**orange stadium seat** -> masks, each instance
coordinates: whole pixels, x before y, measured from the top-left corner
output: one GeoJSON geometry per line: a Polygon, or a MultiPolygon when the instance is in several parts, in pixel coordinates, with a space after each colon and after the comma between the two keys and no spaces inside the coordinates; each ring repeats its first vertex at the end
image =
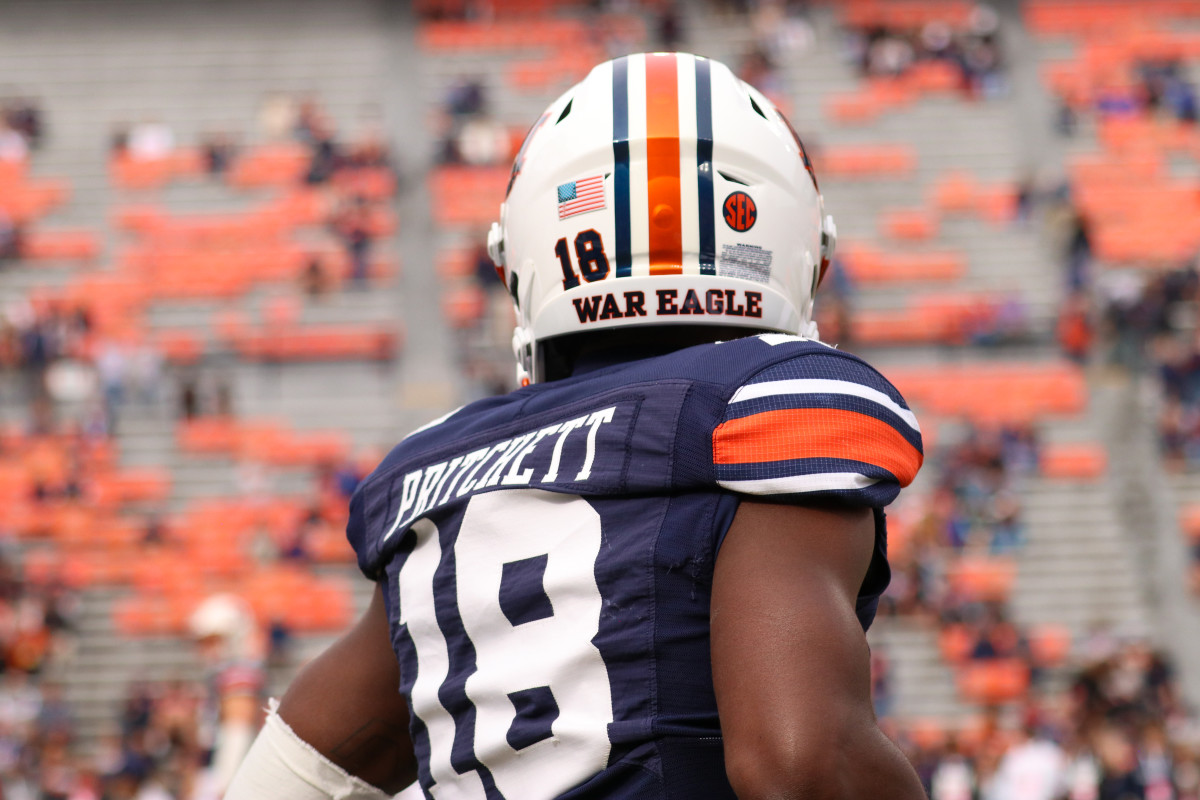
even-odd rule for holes
{"type": "Polygon", "coordinates": [[[887,176],[903,176],[911,174],[916,165],[915,151],[910,145],[885,145],[845,145],[825,148],[815,160],[817,172],[823,176],[848,179],[887,176]]]}
{"type": "Polygon", "coordinates": [[[915,63],[905,75],[906,81],[912,86],[923,93],[942,92],[952,91],[960,89],[963,83],[962,72],[953,64],[945,60],[926,60],[915,63]]]}
{"type": "Polygon", "coordinates": [[[1183,507],[1180,513],[1180,519],[1179,523],[1182,531],[1190,540],[1195,541],[1200,540],[1200,504],[1190,504],[1183,507]]]}
{"type": "Polygon", "coordinates": [[[857,342],[871,345],[933,343],[939,342],[952,343],[956,338],[948,328],[945,319],[925,314],[911,307],[892,310],[860,310],[856,312],[852,324],[853,336],[857,342]]]}
{"type": "Polygon", "coordinates": [[[935,183],[933,189],[933,203],[935,208],[942,212],[962,212],[971,210],[975,203],[977,194],[979,190],[976,179],[971,174],[959,171],[943,174],[935,183]]]}
{"type": "Polygon", "coordinates": [[[1043,476],[1054,479],[1093,482],[1099,480],[1107,469],[1107,453],[1104,447],[1097,443],[1069,443],[1044,445],[1040,458],[1040,470],[1043,476]]]}
{"type": "Polygon", "coordinates": [[[345,531],[337,527],[327,526],[319,528],[311,534],[307,542],[308,551],[314,560],[321,563],[328,563],[351,562],[355,560],[355,555],[346,538],[345,531]]]}
{"type": "Polygon", "coordinates": [[[392,172],[385,168],[369,168],[365,169],[341,169],[335,172],[332,178],[333,186],[347,196],[360,196],[371,200],[382,201],[390,198],[396,193],[396,179],[392,172]]]}
{"type": "Polygon", "coordinates": [[[176,331],[160,330],[157,335],[156,345],[166,359],[175,364],[193,364],[199,361],[204,351],[204,347],[201,341],[191,332],[182,330],[176,331]]]}
{"type": "Polygon", "coordinates": [[[907,398],[928,413],[1007,422],[1028,422],[1047,414],[1073,415],[1085,410],[1087,402],[1087,386],[1079,369],[1063,363],[1041,365],[1008,362],[992,364],[957,365],[918,368],[897,366],[889,369],[889,378],[907,398]]]}
{"type": "Polygon", "coordinates": [[[435,270],[440,278],[445,282],[468,277],[474,274],[475,268],[473,261],[473,252],[471,248],[461,247],[441,250],[437,255],[435,261],[435,270]]]}
{"type": "Polygon", "coordinates": [[[203,160],[199,151],[194,149],[180,149],[164,157],[148,159],[138,158],[127,154],[112,158],[109,163],[111,178],[114,184],[123,189],[150,189],[157,188],[179,177],[199,175],[203,170],[203,160]]]}
{"type": "Polygon", "coordinates": [[[928,22],[936,20],[944,21],[954,26],[961,26],[968,20],[972,4],[959,0],[851,0],[839,5],[839,13],[845,25],[857,28],[881,26],[897,28],[918,28],[928,22]]]}
{"type": "Polygon", "coordinates": [[[852,245],[840,250],[844,266],[856,282],[867,284],[926,281],[952,283],[966,273],[966,259],[963,254],[954,252],[883,252],[870,247],[852,245]]]}
{"type": "Polygon", "coordinates": [[[939,225],[937,217],[934,213],[924,209],[895,209],[881,213],[880,228],[884,234],[895,239],[913,241],[921,241],[930,239],[937,235],[939,225]]]}
{"type": "Polygon", "coordinates": [[[1016,563],[1012,559],[985,557],[961,557],[947,568],[947,581],[954,591],[964,597],[985,601],[1004,602],[1010,596],[1016,577],[1016,563]]]}
{"type": "Polygon", "coordinates": [[[938,637],[938,647],[943,659],[951,665],[959,665],[966,660],[973,646],[973,641],[970,633],[964,625],[958,624],[944,626],[940,631],[938,637]]]}
{"type": "Polygon", "coordinates": [[[0,160],[0,188],[8,189],[22,184],[27,180],[30,160],[26,159],[0,160]]]}
{"type": "Polygon", "coordinates": [[[486,309],[486,295],[478,286],[472,283],[459,286],[451,289],[442,294],[442,312],[444,317],[451,326],[458,329],[467,329],[475,326],[483,315],[486,309]]]}
{"type": "Polygon", "coordinates": [[[963,667],[958,676],[959,691],[969,700],[985,705],[998,705],[1019,700],[1025,695],[1029,686],[1029,668],[1020,659],[998,659],[977,662],[963,667]]]}
{"type": "Polygon", "coordinates": [[[1032,626],[1027,635],[1031,657],[1034,664],[1043,668],[1059,667],[1066,664],[1071,651],[1072,641],[1071,633],[1067,626],[1047,623],[1032,626]]]}
{"type": "Polygon", "coordinates": [[[59,181],[39,180],[4,187],[0,194],[0,209],[16,222],[26,224],[34,221],[66,202],[69,192],[65,184],[59,181]]]}
{"type": "Polygon", "coordinates": [[[115,473],[99,474],[90,476],[89,495],[97,502],[114,501],[118,503],[163,502],[171,492],[171,480],[169,471],[161,468],[140,467],[142,468],[127,468],[115,473]]]}
{"type": "Polygon", "coordinates": [[[179,447],[186,452],[215,454],[216,453],[232,452],[235,447],[238,433],[237,423],[232,417],[219,416],[215,417],[202,417],[183,422],[177,427],[176,438],[179,447]]]}
{"type": "Polygon", "coordinates": [[[22,258],[34,261],[63,260],[94,261],[99,254],[100,246],[96,234],[90,231],[76,230],[65,230],[53,231],[35,230],[28,233],[22,247],[22,258]]]}
{"type": "Polygon", "coordinates": [[[272,186],[286,186],[299,182],[311,161],[311,156],[306,147],[299,143],[288,142],[261,145],[243,154],[232,166],[226,177],[230,185],[241,188],[272,186]]]}
{"type": "Polygon", "coordinates": [[[948,732],[945,725],[936,719],[917,719],[910,722],[908,728],[908,734],[917,746],[927,751],[933,751],[938,750],[944,746],[948,738],[948,732]]]}
{"type": "Polygon", "coordinates": [[[834,94],[826,101],[825,108],[827,114],[836,122],[844,125],[868,123],[877,118],[883,109],[874,98],[864,92],[857,91],[834,94]]]}
{"type": "Polygon", "coordinates": [[[510,177],[511,169],[507,166],[497,167],[440,167],[431,174],[430,181],[431,198],[435,222],[443,226],[451,226],[467,224],[482,228],[494,221],[510,177]]]}

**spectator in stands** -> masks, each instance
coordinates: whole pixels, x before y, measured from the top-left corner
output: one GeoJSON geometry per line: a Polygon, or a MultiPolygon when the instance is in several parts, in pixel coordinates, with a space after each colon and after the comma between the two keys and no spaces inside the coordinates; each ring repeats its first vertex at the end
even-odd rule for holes
{"type": "Polygon", "coordinates": [[[1060,313],[1056,329],[1059,346],[1064,355],[1071,361],[1082,366],[1087,363],[1094,341],[1094,332],[1090,317],[1090,300],[1081,292],[1073,292],[1067,299],[1060,313]]]}
{"type": "Polygon", "coordinates": [[[23,162],[28,159],[29,151],[29,143],[21,132],[13,128],[4,117],[0,114],[0,162],[23,162]]]}
{"type": "Polygon", "coordinates": [[[198,417],[201,410],[196,374],[189,371],[179,375],[179,390],[180,416],[185,421],[190,421],[198,417]]]}
{"type": "Polygon", "coordinates": [[[153,406],[157,404],[162,394],[164,359],[162,352],[150,343],[143,341],[133,349],[130,362],[130,373],[136,393],[137,401],[144,406],[153,406]]]}
{"type": "Polygon", "coordinates": [[[96,360],[96,365],[102,391],[107,418],[107,429],[115,432],[117,419],[125,399],[125,393],[129,367],[127,354],[123,346],[113,341],[104,343],[96,360]]]}
{"type": "Polygon", "coordinates": [[[32,97],[19,97],[3,101],[0,105],[0,113],[9,127],[24,137],[29,148],[37,149],[42,142],[44,131],[42,112],[39,103],[32,97]]]}
{"type": "Polygon", "coordinates": [[[23,229],[13,218],[2,209],[0,209],[0,267],[6,261],[21,259],[23,255],[23,229]]]}
{"type": "Polygon", "coordinates": [[[112,130],[109,140],[109,149],[110,157],[115,158],[120,158],[128,154],[130,135],[130,126],[126,123],[118,123],[112,130]]]}
{"type": "Polygon", "coordinates": [[[319,113],[311,117],[304,129],[303,139],[307,140],[311,149],[311,157],[304,181],[309,185],[320,185],[329,181],[340,162],[340,155],[331,121],[323,114],[319,113]]]}
{"type": "Polygon", "coordinates": [[[865,55],[865,71],[871,76],[900,76],[913,64],[915,57],[914,49],[906,37],[883,30],[872,31],[865,55]]]}
{"type": "Polygon", "coordinates": [[[305,268],[301,275],[301,287],[306,296],[313,299],[318,299],[326,295],[330,289],[329,280],[322,256],[314,252],[308,257],[305,268]]]}
{"type": "Polygon", "coordinates": [[[988,794],[989,800],[1055,800],[1060,796],[1066,773],[1066,760],[1062,749],[1054,742],[1046,738],[1034,726],[1023,728],[1021,741],[1008,749],[990,783],[988,794]]]}
{"type": "Polygon", "coordinates": [[[217,131],[208,133],[201,137],[200,145],[206,173],[213,177],[221,177],[226,173],[236,156],[237,149],[232,136],[224,132],[217,131]]]}
{"type": "Polygon", "coordinates": [[[220,372],[215,375],[213,380],[214,414],[219,417],[232,417],[234,412],[232,384],[229,375],[224,372],[220,372]]]}
{"type": "Polygon", "coordinates": [[[281,140],[297,133],[299,107],[294,96],[285,92],[273,92],[265,97],[259,108],[257,120],[260,133],[269,141],[281,140]]]}
{"type": "Polygon", "coordinates": [[[658,41],[663,51],[677,51],[686,39],[683,24],[677,4],[672,0],[662,3],[656,15],[655,26],[658,41]]]}
{"type": "Polygon", "coordinates": [[[155,160],[165,158],[171,154],[175,147],[175,136],[171,128],[161,120],[152,118],[137,124],[130,130],[128,140],[128,154],[133,158],[139,160],[155,160]]]}
{"type": "Polygon", "coordinates": [[[777,66],[772,60],[768,52],[761,45],[755,45],[743,55],[737,69],[738,78],[758,88],[765,95],[773,100],[785,97],[785,87],[782,76],[777,66]]]}
{"type": "Polygon", "coordinates": [[[352,146],[345,160],[345,167],[360,169],[379,169],[394,173],[394,167],[392,163],[392,157],[382,131],[378,125],[370,125],[352,146]]]}
{"type": "Polygon", "coordinates": [[[456,82],[448,92],[443,105],[445,112],[453,118],[468,118],[487,112],[487,95],[482,81],[477,78],[467,78],[456,82]]]}
{"type": "Polygon", "coordinates": [[[496,120],[481,114],[470,118],[461,124],[456,140],[455,152],[462,163],[472,166],[494,166],[508,161],[510,156],[510,141],[507,129],[496,120]]]}
{"type": "Polygon", "coordinates": [[[930,800],[974,800],[976,787],[974,768],[959,746],[957,738],[951,735],[931,777],[929,790],[930,800]]]}
{"type": "Polygon", "coordinates": [[[366,284],[369,273],[370,252],[373,241],[371,222],[370,206],[366,198],[360,196],[343,203],[341,209],[333,218],[332,227],[341,240],[349,262],[351,278],[354,284],[361,287],[366,284]]]}
{"type": "Polygon", "coordinates": [[[879,24],[862,29],[848,31],[847,49],[850,59],[856,62],[862,76],[901,78],[916,64],[923,61],[942,61],[953,65],[959,72],[962,89],[971,96],[987,98],[1003,94],[1006,90],[1003,49],[1000,39],[999,18],[994,9],[983,3],[976,3],[965,26],[955,29],[947,20],[935,19],[926,20],[920,28],[891,27],[879,24]]]}
{"type": "Polygon", "coordinates": [[[1069,291],[1079,291],[1089,287],[1093,255],[1092,237],[1090,223],[1082,214],[1074,213],[1070,222],[1066,252],[1064,256],[1067,278],[1066,284],[1069,291]]]}

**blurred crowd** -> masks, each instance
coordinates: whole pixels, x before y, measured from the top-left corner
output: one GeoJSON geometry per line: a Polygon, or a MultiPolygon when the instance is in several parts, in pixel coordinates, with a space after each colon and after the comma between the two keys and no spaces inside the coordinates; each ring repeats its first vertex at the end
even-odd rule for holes
{"type": "MultiPolygon", "coordinates": [[[[1018,552],[1025,541],[1025,526],[1016,482],[1037,469],[1040,448],[1036,432],[1031,425],[1007,425],[981,429],[968,424],[959,443],[938,450],[935,461],[925,468],[936,471],[935,486],[921,501],[912,526],[899,528],[889,552],[893,579],[880,607],[881,613],[919,619],[943,630],[956,627],[970,638],[958,648],[967,659],[1029,658],[1022,634],[1012,625],[1005,603],[991,597],[975,595],[954,585],[947,577],[956,561],[965,556],[1004,557],[1018,552]]],[[[1039,665],[1028,663],[1031,672],[1039,665]]]]}
{"type": "Polygon", "coordinates": [[[1100,628],[1083,646],[1085,657],[1064,692],[1031,700],[1017,709],[992,709],[955,732],[919,727],[892,733],[917,768],[932,800],[1195,800],[1200,797],[1200,733],[1184,714],[1173,673],[1164,658],[1137,639],[1121,639],[1100,628]]]}
{"type": "Polygon", "coordinates": [[[1074,97],[1060,96],[1055,125],[1058,134],[1068,137],[1074,136],[1079,126],[1081,112],[1092,112],[1107,117],[1124,117],[1152,115],[1189,124],[1197,122],[1198,105],[1196,88],[1189,77],[1187,62],[1177,58],[1140,59],[1134,66],[1133,74],[1128,79],[1112,80],[1098,89],[1085,108],[1074,97]]]}
{"type": "Polygon", "coordinates": [[[76,423],[93,436],[104,436],[115,431],[121,408],[131,401],[153,409],[163,394],[164,362],[161,350],[143,340],[93,337],[93,324],[86,306],[26,299],[0,309],[0,375],[6,376],[7,392],[0,389],[0,397],[7,402],[19,402],[30,410],[29,430],[36,433],[52,429],[55,417],[76,423]]]}
{"type": "Polygon", "coordinates": [[[849,54],[864,77],[901,77],[917,62],[932,60],[952,64],[960,77],[962,90],[968,95],[983,98],[999,96],[1007,91],[1004,51],[998,13],[986,3],[975,3],[965,26],[956,28],[948,20],[930,20],[920,27],[911,29],[879,25],[848,31],[847,44],[849,54]]]}
{"type": "Polygon", "coordinates": [[[1033,427],[1010,425],[989,429],[967,427],[957,444],[941,448],[934,464],[935,481],[912,528],[900,527],[891,554],[893,578],[880,613],[903,616],[937,629],[942,649],[957,670],[979,663],[1019,663],[1028,672],[1028,687],[985,707],[981,716],[947,728],[915,721],[900,725],[893,721],[895,678],[884,647],[872,648],[872,683],[876,709],[884,726],[914,763],[932,800],[1200,800],[1200,730],[1184,706],[1169,661],[1138,637],[1123,635],[1100,623],[1084,641],[1075,643],[1066,675],[1051,680],[1030,632],[1013,621],[1005,599],[965,592],[947,577],[956,559],[965,555],[1005,556],[1019,551],[1025,538],[1021,506],[1014,484],[1037,468],[1040,447],[1033,427]]]}
{"type": "Polygon", "coordinates": [[[21,162],[28,158],[29,154],[40,147],[45,133],[42,110],[39,102],[33,97],[0,97],[0,162],[21,162]]]}

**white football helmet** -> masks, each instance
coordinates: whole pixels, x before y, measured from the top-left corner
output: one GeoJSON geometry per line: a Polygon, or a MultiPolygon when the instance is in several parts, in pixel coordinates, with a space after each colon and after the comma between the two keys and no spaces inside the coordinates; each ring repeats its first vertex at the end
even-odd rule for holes
{"type": "Polygon", "coordinates": [[[505,201],[489,234],[489,252],[515,302],[518,320],[513,339],[521,384],[547,379],[543,357],[546,340],[570,334],[641,325],[712,325],[817,336],[811,320],[814,294],[832,255],[837,231],[826,215],[812,168],[798,136],[776,106],[718,62],[684,53],[635,54],[602,64],[550,106],[529,133],[515,161],[505,201]]]}

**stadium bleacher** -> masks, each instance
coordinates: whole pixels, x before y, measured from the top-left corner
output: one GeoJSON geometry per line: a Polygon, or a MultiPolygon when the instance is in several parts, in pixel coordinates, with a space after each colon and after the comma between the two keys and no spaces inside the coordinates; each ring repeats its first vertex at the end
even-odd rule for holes
{"type": "MultiPolygon", "coordinates": [[[[18,257],[0,261],[0,303],[7,328],[0,346],[0,527],[5,567],[21,570],[20,592],[74,616],[53,635],[31,631],[13,668],[61,688],[72,713],[71,748],[90,757],[113,735],[133,686],[201,677],[186,619],[205,596],[232,590],[295,645],[269,672],[274,692],[361,609],[370,586],[358,578],[343,534],[348,488],[401,435],[456,404],[509,386],[509,302],[479,254],[480,234],[495,217],[523,131],[551,98],[609,54],[655,47],[652,4],[598,13],[575,1],[496,0],[494,20],[467,19],[465,2],[422,0],[409,11],[375,0],[330,3],[263,0],[203,14],[187,5],[119,0],[100,9],[57,0],[15,5],[12,28],[0,28],[0,70],[42,107],[46,136],[28,158],[0,162],[0,214],[20,231],[18,257]],[[151,154],[133,147],[137,125],[165,125],[173,142],[151,154]],[[213,131],[234,132],[234,155],[216,168],[204,144],[213,131]],[[325,170],[323,143],[368,153],[325,170]],[[383,132],[390,160],[366,146],[383,132]],[[595,46],[563,47],[600,30],[595,46]]],[[[883,721],[930,783],[952,747],[963,749],[981,783],[1030,718],[1046,729],[1076,724],[1063,706],[1067,691],[1150,643],[1176,659],[1183,698],[1200,701],[1200,636],[1196,636],[1197,437],[1182,434],[1178,457],[1158,452],[1171,399],[1194,411],[1193,389],[1176,398],[1155,379],[1158,334],[1192,337],[1199,293],[1181,289],[1165,332],[1122,317],[1105,329],[1103,344],[1134,342],[1132,362],[1098,347],[1083,367],[1060,354],[1055,323],[1070,288],[1053,219],[1068,210],[1086,220],[1092,258],[1083,290],[1100,315],[1132,274],[1143,299],[1200,251],[1199,135],[1194,121],[1145,106],[1145,65],[1170,63],[1185,83],[1200,76],[1200,6],[1188,0],[1030,0],[985,11],[959,0],[818,2],[783,28],[704,3],[685,5],[686,48],[736,65],[765,52],[770,87],[805,138],[840,233],[837,298],[820,311],[826,336],[880,366],[912,403],[925,431],[927,464],[917,484],[891,512],[894,585],[871,637],[883,721]],[[904,65],[873,61],[872,44],[922,40],[931,23],[976,57],[957,59],[931,45],[904,65]],[[1057,173],[1070,191],[1041,186],[1057,173]],[[1071,136],[1051,132],[1067,113],[1071,136]]],[[[1178,741],[1179,762],[1200,763],[1196,747],[1178,741]]],[[[1180,700],[1148,722],[1183,719],[1180,700]]],[[[35,780],[0,764],[0,783],[35,780]]]]}

